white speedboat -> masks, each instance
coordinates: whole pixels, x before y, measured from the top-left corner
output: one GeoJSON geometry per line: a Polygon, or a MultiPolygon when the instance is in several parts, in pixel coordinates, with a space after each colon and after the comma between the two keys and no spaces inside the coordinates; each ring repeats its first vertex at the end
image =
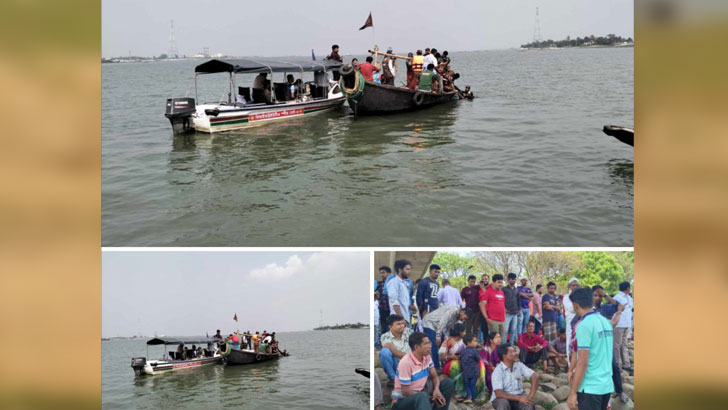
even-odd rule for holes
{"type": "Polygon", "coordinates": [[[205,338],[154,338],[147,341],[147,353],[146,357],[136,357],[132,358],[131,365],[136,375],[154,375],[178,370],[194,368],[212,364],[221,363],[223,358],[218,347],[219,339],[205,338]],[[164,349],[161,359],[150,359],[149,352],[149,345],[162,345],[164,349]],[[175,346],[177,349],[167,352],[166,347],[170,345],[175,346]],[[199,349],[188,349],[187,345],[199,346],[199,349]]]}
{"type": "Polygon", "coordinates": [[[248,59],[222,60],[213,59],[197,66],[195,70],[195,98],[167,98],[165,117],[169,119],[175,133],[194,131],[210,133],[244,128],[261,124],[319,113],[340,107],[346,99],[338,83],[329,79],[327,72],[341,68],[341,63],[333,61],[288,61],[248,59]],[[228,73],[229,89],[226,101],[198,104],[197,76],[217,73],[228,73]],[[265,73],[271,77],[265,80],[263,88],[238,87],[236,83],[236,74],[265,73]],[[284,80],[290,74],[298,75],[296,82],[274,82],[274,73],[282,73],[284,80]],[[303,82],[304,72],[314,72],[314,81],[303,82]],[[291,96],[292,85],[295,92],[291,96]]]}

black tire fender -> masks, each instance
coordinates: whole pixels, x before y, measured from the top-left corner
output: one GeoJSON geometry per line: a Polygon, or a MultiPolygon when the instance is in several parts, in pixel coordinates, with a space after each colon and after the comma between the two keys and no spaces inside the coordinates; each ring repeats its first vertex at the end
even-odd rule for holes
{"type": "Polygon", "coordinates": [[[339,68],[339,72],[340,72],[342,76],[347,76],[353,73],[354,72],[354,68],[352,65],[348,64],[344,65],[339,68]]]}
{"type": "Polygon", "coordinates": [[[256,354],[255,358],[256,358],[257,361],[260,361],[261,357],[261,356],[260,354],[256,354]]]}
{"type": "Polygon", "coordinates": [[[420,106],[423,102],[424,98],[424,94],[422,92],[418,91],[413,95],[413,97],[412,98],[415,105],[420,106]]]}

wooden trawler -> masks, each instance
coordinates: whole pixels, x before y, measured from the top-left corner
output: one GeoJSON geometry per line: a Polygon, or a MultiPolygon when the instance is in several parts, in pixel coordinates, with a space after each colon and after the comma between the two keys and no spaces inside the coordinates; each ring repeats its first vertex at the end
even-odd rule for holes
{"type": "Polygon", "coordinates": [[[259,363],[279,359],[277,358],[288,356],[287,352],[266,353],[242,348],[233,348],[228,342],[221,351],[224,358],[224,362],[228,365],[239,365],[259,363]]]}
{"type": "Polygon", "coordinates": [[[326,72],[339,69],[341,63],[334,61],[279,60],[246,59],[224,60],[213,59],[197,66],[195,70],[195,98],[167,98],[165,115],[169,120],[175,134],[197,131],[208,133],[240,129],[275,121],[300,117],[323,112],[340,107],[346,99],[337,82],[329,80],[326,72]],[[227,72],[229,85],[226,101],[198,104],[197,76],[227,72]],[[269,73],[270,77],[263,88],[237,87],[236,74],[269,73]],[[295,95],[291,96],[289,91],[292,84],[272,82],[274,73],[283,73],[284,80],[290,74],[298,74],[299,78],[294,83],[295,95]],[[314,81],[303,82],[304,72],[314,72],[314,81]]]}
{"type": "MultiPolygon", "coordinates": [[[[365,80],[360,72],[348,65],[341,68],[341,78],[339,84],[346,94],[349,105],[355,115],[390,114],[417,110],[459,99],[459,91],[453,91],[436,93],[420,90],[410,90],[409,88],[382,84],[365,80]]],[[[382,55],[405,60],[409,57],[398,55],[378,52],[376,46],[374,51],[369,50],[375,57],[377,63],[378,55],[382,55]]]]}
{"type": "Polygon", "coordinates": [[[219,340],[210,338],[154,338],[147,341],[147,355],[144,357],[134,357],[131,361],[131,365],[136,375],[153,375],[186,369],[189,369],[222,362],[223,356],[217,346],[219,340]],[[154,346],[161,345],[164,349],[161,359],[150,359],[149,352],[149,346],[154,346]],[[183,349],[188,345],[200,345],[199,351],[192,351],[183,349]],[[167,352],[165,347],[170,345],[177,346],[176,350],[167,352]],[[202,348],[203,344],[207,348],[202,348]]]}

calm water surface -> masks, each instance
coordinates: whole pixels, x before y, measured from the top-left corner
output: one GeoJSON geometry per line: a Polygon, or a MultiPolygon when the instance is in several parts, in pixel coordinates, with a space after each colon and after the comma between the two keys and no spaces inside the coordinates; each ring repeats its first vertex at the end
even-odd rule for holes
{"type": "MultiPolygon", "coordinates": [[[[170,125],[163,115],[166,97],[194,95],[192,76],[196,61],[102,65],[102,237],[104,246],[633,246],[633,149],[602,133],[603,124],[633,126],[633,49],[604,48],[531,51],[496,51],[453,53],[453,65],[462,75],[459,86],[471,85],[478,98],[409,114],[353,119],[345,105],[340,111],[213,136],[198,134],[191,138],[173,138],[170,125]]],[[[200,83],[201,101],[218,101],[227,90],[224,76],[209,76],[200,83]]]]}
{"type": "MultiPolygon", "coordinates": [[[[146,340],[139,339],[102,341],[102,409],[282,409],[369,409],[369,379],[353,372],[356,367],[369,368],[369,329],[351,330],[279,333],[280,347],[289,351],[290,356],[275,361],[254,365],[232,366],[215,365],[154,376],[135,376],[129,364],[133,356],[146,356],[146,340]]],[[[162,356],[161,346],[150,346],[150,357],[155,358],[162,356]]]]}

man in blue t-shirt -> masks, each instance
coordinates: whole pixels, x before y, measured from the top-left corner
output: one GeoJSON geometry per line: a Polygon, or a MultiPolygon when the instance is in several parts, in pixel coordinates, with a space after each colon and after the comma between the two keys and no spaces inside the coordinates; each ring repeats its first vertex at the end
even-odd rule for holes
{"type": "Polygon", "coordinates": [[[592,309],[594,301],[592,289],[586,287],[573,290],[568,296],[573,305],[575,314],[582,319],[576,329],[577,353],[575,369],[570,381],[570,391],[567,401],[568,407],[573,410],[606,410],[609,403],[610,394],[614,391],[614,385],[612,380],[613,340],[613,329],[611,323],[592,309]]]}
{"type": "Polygon", "coordinates": [[[430,312],[436,310],[439,306],[438,296],[439,286],[437,280],[440,273],[440,266],[436,264],[431,264],[429,270],[429,276],[421,280],[418,285],[416,295],[416,303],[421,315],[423,318],[430,312]]]}

